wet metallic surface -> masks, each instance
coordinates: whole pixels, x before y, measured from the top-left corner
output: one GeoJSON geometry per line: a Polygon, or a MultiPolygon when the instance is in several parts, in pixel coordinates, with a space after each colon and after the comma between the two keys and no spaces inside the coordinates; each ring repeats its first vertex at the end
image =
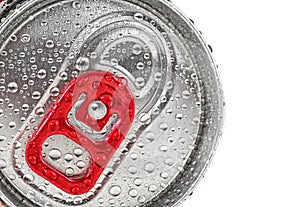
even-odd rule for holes
{"type": "Polygon", "coordinates": [[[7,139],[0,142],[1,149],[1,157],[7,157],[1,171],[1,183],[2,199],[9,206],[33,206],[32,201],[38,206],[67,206],[71,204],[79,206],[142,206],[165,207],[178,205],[193,189],[204,174],[213,155],[220,135],[223,117],[223,100],[216,68],[205,43],[190,21],[179,13],[169,1],[148,1],[85,1],[79,2],[50,0],[48,1],[28,1],[1,23],[0,52],[0,70],[2,74],[1,85],[1,120],[0,135],[7,139]],[[36,110],[41,107],[48,109],[55,99],[52,88],[61,89],[69,80],[82,72],[76,68],[76,63],[81,56],[88,57],[91,70],[113,67],[117,75],[126,77],[131,90],[134,94],[137,107],[136,120],[130,132],[105,171],[107,175],[99,178],[100,191],[96,185],[93,193],[79,196],[69,195],[32,173],[23,156],[26,140],[43,118],[43,114],[35,114],[36,110]],[[19,127],[24,129],[29,125],[21,139],[17,139],[19,127]],[[28,178],[35,178],[28,183],[28,178]],[[40,190],[32,186],[37,186],[40,190]]]}

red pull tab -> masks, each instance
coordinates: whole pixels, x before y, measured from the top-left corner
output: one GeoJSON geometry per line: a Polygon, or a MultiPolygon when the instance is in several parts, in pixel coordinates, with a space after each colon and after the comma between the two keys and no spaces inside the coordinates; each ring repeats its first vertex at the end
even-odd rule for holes
{"type": "MultiPolygon", "coordinates": [[[[84,73],[69,83],[62,92],[55,104],[51,108],[46,116],[28,143],[26,149],[26,160],[29,166],[33,171],[59,188],[70,194],[77,195],[87,193],[96,183],[111,158],[124,139],[130,128],[134,118],[135,110],[134,99],[127,85],[127,81],[123,78],[116,77],[111,73],[100,71],[84,73]],[[44,141],[51,137],[60,137],[62,135],[70,139],[88,151],[91,158],[90,168],[81,176],[71,177],[58,170],[47,162],[43,157],[42,153],[44,141]]],[[[67,149],[69,146],[62,146],[67,149]]]]}

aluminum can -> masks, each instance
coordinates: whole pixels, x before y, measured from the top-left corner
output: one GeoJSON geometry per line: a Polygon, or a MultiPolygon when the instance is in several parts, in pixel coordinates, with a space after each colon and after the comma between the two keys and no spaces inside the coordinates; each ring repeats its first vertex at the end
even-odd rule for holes
{"type": "Polygon", "coordinates": [[[67,207],[71,206],[86,207],[134,207],[139,206],[166,207],[177,206],[188,197],[204,174],[215,152],[222,130],[224,101],[216,65],[211,55],[211,47],[207,45],[191,20],[182,14],[170,1],[162,0],[14,0],[0,2],[0,177],[0,199],[5,207],[67,207]]]}

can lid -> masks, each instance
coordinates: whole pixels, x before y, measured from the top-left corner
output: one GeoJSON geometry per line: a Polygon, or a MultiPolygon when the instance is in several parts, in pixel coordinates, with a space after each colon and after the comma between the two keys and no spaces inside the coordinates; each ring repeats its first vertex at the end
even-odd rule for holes
{"type": "MultiPolygon", "coordinates": [[[[216,148],[221,131],[223,119],[223,96],[215,65],[210,50],[190,20],[180,13],[170,2],[162,0],[109,0],[105,1],[93,0],[32,0],[10,2],[12,7],[20,2],[15,11],[9,7],[10,13],[0,9],[0,17],[5,17],[0,24],[0,173],[1,180],[0,196],[5,206],[32,206],[51,207],[82,206],[144,206],[163,207],[176,206],[188,196],[204,173],[216,148]]],[[[0,7],[7,4],[6,0],[0,3],[0,7]]]]}

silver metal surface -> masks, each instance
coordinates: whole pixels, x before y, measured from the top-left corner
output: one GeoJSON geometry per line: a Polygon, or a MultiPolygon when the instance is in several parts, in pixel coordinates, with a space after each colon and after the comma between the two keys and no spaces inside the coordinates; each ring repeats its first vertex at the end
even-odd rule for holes
{"type": "MultiPolygon", "coordinates": [[[[161,0],[85,0],[81,1],[65,0],[32,0],[28,1],[13,1],[10,5],[21,4],[9,13],[0,9],[1,22],[0,27],[0,173],[1,180],[0,197],[7,206],[31,207],[35,205],[40,207],[47,206],[63,207],[72,206],[88,207],[131,206],[170,207],[179,205],[193,190],[204,174],[214,154],[221,132],[223,120],[223,96],[216,68],[208,47],[189,19],[184,16],[169,1],[161,0]],[[92,190],[84,195],[71,195],[58,188],[33,172],[25,161],[24,152],[28,141],[39,125],[65,85],[80,74],[97,70],[109,71],[127,79],[130,89],[134,95],[136,107],[135,120],[129,132],[92,190]]],[[[73,153],[72,149],[79,147],[65,138],[59,136],[49,138],[48,142],[52,148],[61,151],[62,156],[73,153]]],[[[47,162],[60,171],[70,175],[82,175],[89,165],[71,172],[68,162],[48,159],[51,151],[43,148],[47,162]]],[[[99,136],[77,121],[74,115],[82,100],[73,100],[75,104],[69,115],[69,120],[72,125],[82,130],[94,140],[104,140],[106,132],[99,136]]],[[[90,159],[85,149],[81,149],[84,153],[84,159],[88,164],[90,159]]],[[[108,132],[117,117],[114,117],[106,128],[108,132]]],[[[52,151],[52,157],[57,157],[57,153],[52,151]]],[[[100,113],[94,117],[102,117],[100,113]]]]}
{"type": "Polygon", "coordinates": [[[54,135],[46,139],[43,145],[42,151],[44,159],[48,163],[60,172],[70,177],[74,177],[79,178],[84,176],[87,172],[90,166],[91,161],[91,157],[88,151],[87,151],[82,147],[70,139],[64,136],[65,135],[54,135]]]}

